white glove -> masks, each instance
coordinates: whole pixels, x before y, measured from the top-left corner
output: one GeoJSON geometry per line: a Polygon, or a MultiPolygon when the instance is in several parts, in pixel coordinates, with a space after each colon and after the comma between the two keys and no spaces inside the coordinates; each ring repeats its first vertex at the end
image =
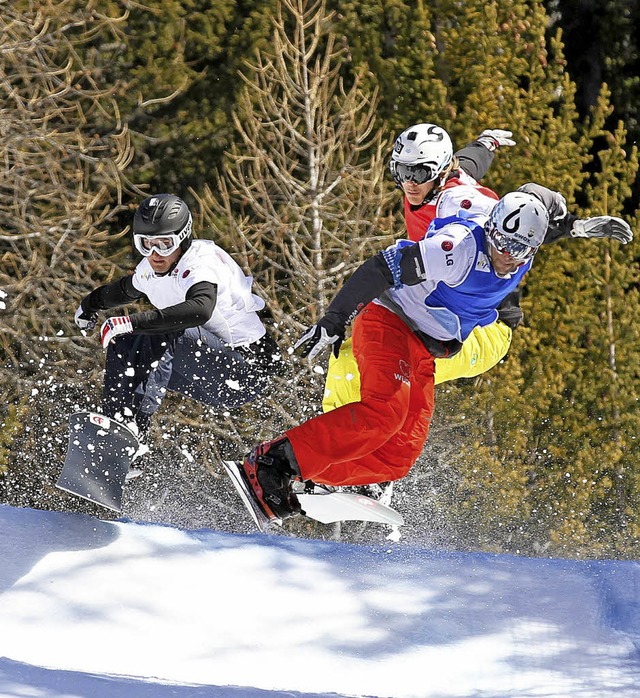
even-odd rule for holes
{"type": "Polygon", "coordinates": [[[482,132],[476,140],[486,147],[489,151],[493,152],[501,146],[513,146],[517,143],[511,138],[512,132],[508,130],[494,129],[487,129],[482,132]]]}
{"type": "Polygon", "coordinates": [[[83,331],[92,331],[96,324],[97,316],[95,313],[86,313],[83,309],[81,304],[75,312],[74,320],[75,324],[83,331]]]}
{"type": "Polygon", "coordinates": [[[330,334],[326,327],[322,323],[321,319],[318,324],[314,325],[306,331],[294,345],[294,350],[301,348],[301,355],[312,360],[326,348],[332,345],[334,355],[337,359],[339,353],[339,349],[345,336],[337,332],[330,334]]]}
{"type": "Polygon", "coordinates": [[[107,348],[110,342],[116,337],[133,332],[133,327],[131,321],[128,316],[115,316],[105,321],[101,327],[101,343],[103,348],[107,348]]]}
{"type": "Polygon", "coordinates": [[[571,236],[575,238],[612,238],[617,240],[624,244],[630,242],[633,238],[633,233],[630,227],[625,221],[620,218],[609,216],[599,216],[586,219],[579,219],[574,221],[571,232],[571,236]]]}
{"type": "Polygon", "coordinates": [[[2,310],[6,309],[6,304],[2,299],[6,298],[7,296],[6,292],[4,290],[0,289],[0,310],[2,310]]]}

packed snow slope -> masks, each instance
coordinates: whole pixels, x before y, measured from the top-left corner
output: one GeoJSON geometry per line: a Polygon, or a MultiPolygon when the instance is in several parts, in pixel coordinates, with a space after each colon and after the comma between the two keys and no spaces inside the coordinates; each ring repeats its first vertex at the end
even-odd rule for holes
{"type": "Polygon", "coordinates": [[[437,552],[393,543],[383,546],[359,546],[259,534],[237,535],[206,530],[189,531],[153,524],[102,521],[86,516],[0,506],[0,696],[146,698],[327,696],[432,697],[635,697],[640,695],[640,565],[634,562],[531,559],[494,555],[437,552]]]}

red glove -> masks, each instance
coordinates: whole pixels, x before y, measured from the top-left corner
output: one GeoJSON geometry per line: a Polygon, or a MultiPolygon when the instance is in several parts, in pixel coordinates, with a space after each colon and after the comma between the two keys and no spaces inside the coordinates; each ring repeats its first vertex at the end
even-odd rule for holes
{"type": "Polygon", "coordinates": [[[115,316],[105,321],[101,327],[101,343],[103,348],[107,348],[109,344],[115,337],[133,332],[133,327],[131,321],[128,316],[115,316]]]}

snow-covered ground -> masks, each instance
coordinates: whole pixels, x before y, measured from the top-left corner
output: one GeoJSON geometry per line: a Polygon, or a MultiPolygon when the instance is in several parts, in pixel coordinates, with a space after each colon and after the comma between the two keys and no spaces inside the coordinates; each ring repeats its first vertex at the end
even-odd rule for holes
{"type": "Polygon", "coordinates": [[[0,696],[61,698],[110,696],[162,698],[383,696],[397,698],[441,696],[587,698],[640,696],[640,564],[633,562],[584,562],[436,552],[400,544],[361,546],[257,534],[238,535],[207,530],[188,531],[155,524],[101,521],[85,516],[0,506],[0,696]]]}

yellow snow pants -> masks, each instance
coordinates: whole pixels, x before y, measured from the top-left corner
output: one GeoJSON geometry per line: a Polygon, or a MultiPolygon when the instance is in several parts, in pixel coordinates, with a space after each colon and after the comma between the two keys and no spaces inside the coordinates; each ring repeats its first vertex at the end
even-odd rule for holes
{"type": "MultiPolygon", "coordinates": [[[[500,320],[484,327],[477,327],[465,341],[460,352],[451,358],[436,358],[435,384],[457,379],[477,376],[495,366],[506,354],[511,342],[512,330],[500,320]]],[[[325,413],[345,404],[358,401],[360,397],[360,380],[357,362],[351,350],[351,340],[347,340],[342,344],[337,360],[331,353],[322,405],[325,413]]]]}

